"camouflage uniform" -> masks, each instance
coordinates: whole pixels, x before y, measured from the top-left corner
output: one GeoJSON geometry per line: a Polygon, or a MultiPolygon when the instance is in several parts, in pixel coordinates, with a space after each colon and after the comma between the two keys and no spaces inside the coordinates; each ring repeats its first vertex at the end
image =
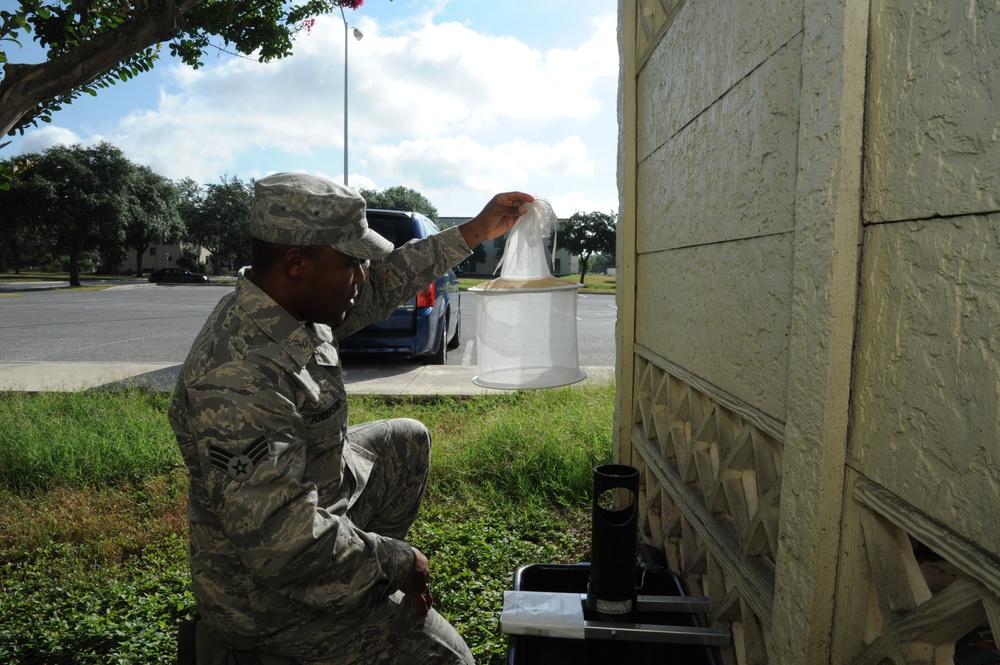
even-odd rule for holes
{"type": "Polygon", "coordinates": [[[204,325],[181,371],[168,415],[190,474],[189,511],[193,587],[203,621],[214,635],[234,647],[288,656],[304,663],[472,663],[471,655],[458,633],[433,609],[425,620],[398,591],[413,566],[414,553],[403,539],[418,511],[429,462],[430,435],[418,421],[399,419],[348,427],[347,402],[336,339],[384,316],[470,253],[457,228],[398,248],[366,268],[367,280],[343,325],[336,328],[298,321],[248,279],[240,279],[234,292],[224,297],[204,325]]]}

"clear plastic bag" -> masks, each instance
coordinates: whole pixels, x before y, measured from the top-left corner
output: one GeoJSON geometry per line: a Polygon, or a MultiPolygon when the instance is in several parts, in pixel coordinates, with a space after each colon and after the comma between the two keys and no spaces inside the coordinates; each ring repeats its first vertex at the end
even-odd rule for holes
{"type": "Polygon", "coordinates": [[[504,252],[497,267],[500,272],[500,279],[517,280],[543,279],[552,277],[545,249],[545,241],[558,225],[558,218],[547,200],[538,198],[526,206],[528,210],[516,223],[510,232],[504,248],[504,252]]]}

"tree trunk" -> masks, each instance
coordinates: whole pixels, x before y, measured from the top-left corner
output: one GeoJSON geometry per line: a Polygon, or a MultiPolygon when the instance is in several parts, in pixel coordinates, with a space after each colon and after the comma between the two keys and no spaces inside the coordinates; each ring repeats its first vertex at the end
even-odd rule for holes
{"type": "Polygon", "coordinates": [[[79,275],[79,243],[75,242],[71,242],[69,252],[69,282],[71,287],[78,287],[82,286],[79,275]]]}
{"type": "Polygon", "coordinates": [[[136,248],[136,277],[142,278],[143,274],[142,267],[143,260],[143,256],[145,253],[146,248],[141,248],[143,249],[136,248]]]}
{"type": "Polygon", "coordinates": [[[115,29],[98,34],[78,47],[43,63],[29,65],[17,63],[4,64],[5,75],[0,82],[0,136],[5,135],[36,109],[37,105],[86,84],[124,60],[155,44],[168,41],[183,24],[183,14],[203,0],[147,0],[145,11],[115,29]]]}
{"type": "Polygon", "coordinates": [[[587,272],[589,260],[590,255],[581,256],[580,263],[580,284],[583,285],[585,276],[587,272]]]}
{"type": "Polygon", "coordinates": [[[13,274],[20,275],[20,258],[22,251],[22,247],[21,243],[15,240],[10,243],[0,256],[0,272],[8,272],[11,265],[13,274]]]}

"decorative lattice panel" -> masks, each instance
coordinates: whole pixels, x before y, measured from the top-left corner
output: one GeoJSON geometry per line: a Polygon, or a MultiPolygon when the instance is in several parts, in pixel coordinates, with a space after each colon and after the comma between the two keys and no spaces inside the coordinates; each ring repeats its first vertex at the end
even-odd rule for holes
{"type": "Polygon", "coordinates": [[[711,623],[730,627],[734,636],[732,651],[725,656],[730,663],[767,663],[773,598],[782,458],[781,425],[660,358],[637,355],[636,360],[631,461],[641,470],[640,502],[642,535],[650,545],[665,552],[671,568],[685,578],[691,592],[707,595],[712,601],[711,623]]]}
{"type": "Polygon", "coordinates": [[[638,8],[636,38],[637,38],[636,51],[637,61],[641,62],[648,56],[648,52],[659,40],[660,35],[666,30],[686,0],[638,0],[638,8]]]}
{"type": "Polygon", "coordinates": [[[955,643],[971,631],[980,628],[1000,629],[1000,600],[996,594],[1000,584],[1000,561],[901,500],[888,490],[854,473],[851,494],[845,513],[844,559],[841,564],[842,592],[845,616],[844,623],[855,622],[860,639],[858,644],[845,643],[844,652],[856,655],[851,660],[859,665],[935,665],[953,663],[955,643]],[[922,564],[916,552],[934,551],[937,561],[932,565],[922,564]],[[934,569],[953,571],[949,576],[934,576],[934,569]]]}

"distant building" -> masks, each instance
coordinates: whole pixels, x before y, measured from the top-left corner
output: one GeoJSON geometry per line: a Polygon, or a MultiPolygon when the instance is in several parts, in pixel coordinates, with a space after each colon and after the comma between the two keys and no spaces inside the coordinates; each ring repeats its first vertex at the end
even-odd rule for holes
{"type": "MultiPolygon", "coordinates": [[[[151,245],[144,251],[142,258],[142,269],[145,274],[162,268],[173,267],[178,267],[177,260],[185,256],[190,263],[186,267],[182,261],[181,266],[197,272],[206,272],[211,253],[199,245],[180,241],[175,242],[151,245]]],[[[136,274],[136,254],[135,250],[129,250],[119,268],[120,272],[124,274],[136,274]]]]}
{"type": "MultiPolygon", "coordinates": [[[[473,276],[493,276],[502,255],[507,238],[507,234],[503,236],[486,242],[482,245],[486,252],[486,260],[479,262],[474,262],[471,258],[461,266],[462,270],[461,274],[473,276]]],[[[565,249],[559,246],[559,241],[557,236],[556,241],[556,253],[554,258],[551,257],[551,240],[546,240],[546,252],[550,259],[550,268],[554,276],[562,276],[579,273],[579,257],[572,255],[565,249]]],[[[439,217],[438,223],[441,228],[448,228],[468,221],[469,217],[439,217]]]]}

